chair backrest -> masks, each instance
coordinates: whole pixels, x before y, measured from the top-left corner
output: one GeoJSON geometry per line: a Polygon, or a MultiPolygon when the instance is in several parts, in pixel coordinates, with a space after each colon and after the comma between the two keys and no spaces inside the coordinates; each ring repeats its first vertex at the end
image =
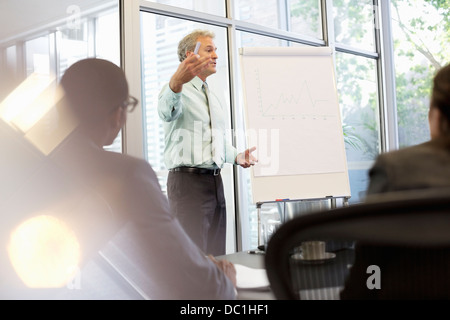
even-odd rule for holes
{"type": "Polygon", "coordinates": [[[302,242],[309,240],[321,240],[330,243],[334,241],[369,243],[384,246],[415,247],[428,247],[439,248],[450,247],[450,189],[445,189],[401,192],[373,196],[363,203],[348,206],[301,216],[287,222],[274,234],[269,242],[265,258],[266,268],[271,287],[277,299],[299,299],[298,289],[293,283],[291,267],[291,260],[294,253],[302,242]]]}

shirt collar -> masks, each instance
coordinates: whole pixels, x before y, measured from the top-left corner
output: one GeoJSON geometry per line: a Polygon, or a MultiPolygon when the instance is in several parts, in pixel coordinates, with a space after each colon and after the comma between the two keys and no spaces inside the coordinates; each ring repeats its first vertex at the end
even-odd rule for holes
{"type": "Polygon", "coordinates": [[[202,80],[197,76],[191,80],[192,85],[198,90],[201,91],[202,89],[203,84],[204,84],[203,80],[202,80]]]}

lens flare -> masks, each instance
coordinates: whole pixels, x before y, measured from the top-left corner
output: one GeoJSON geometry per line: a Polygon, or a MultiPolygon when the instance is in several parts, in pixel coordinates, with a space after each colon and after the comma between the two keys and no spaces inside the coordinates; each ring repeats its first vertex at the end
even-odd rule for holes
{"type": "Polygon", "coordinates": [[[55,288],[62,287],[72,280],[78,267],[81,255],[80,251],[80,247],[76,237],[70,228],[62,221],[49,215],[40,215],[25,221],[21,224],[12,232],[8,248],[9,257],[16,272],[23,282],[30,288],[55,288]]]}

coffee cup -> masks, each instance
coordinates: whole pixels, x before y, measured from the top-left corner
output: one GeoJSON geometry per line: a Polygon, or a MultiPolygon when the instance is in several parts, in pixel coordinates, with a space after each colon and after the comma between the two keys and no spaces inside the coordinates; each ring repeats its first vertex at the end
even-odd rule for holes
{"type": "Polygon", "coordinates": [[[302,257],[305,260],[318,260],[325,259],[326,255],[325,246],[325,242],[323,241],[305,241],[301,243],[302,257]]]}

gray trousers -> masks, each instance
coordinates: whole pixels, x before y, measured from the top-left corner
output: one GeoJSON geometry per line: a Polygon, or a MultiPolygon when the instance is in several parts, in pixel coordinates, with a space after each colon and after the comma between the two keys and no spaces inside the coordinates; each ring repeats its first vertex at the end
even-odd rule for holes
{"type": "Polygon", "coordinates": [[[216,176],[207,174],[202,174],[182,172],[169,172],[167,184],[168,197],[171,209],[180,222],[186,232],[195,243],[207,254],[212,254],[213,256],[224,255],[226,250],[226,206],[222,179],[220,174],[216,176]]]}

